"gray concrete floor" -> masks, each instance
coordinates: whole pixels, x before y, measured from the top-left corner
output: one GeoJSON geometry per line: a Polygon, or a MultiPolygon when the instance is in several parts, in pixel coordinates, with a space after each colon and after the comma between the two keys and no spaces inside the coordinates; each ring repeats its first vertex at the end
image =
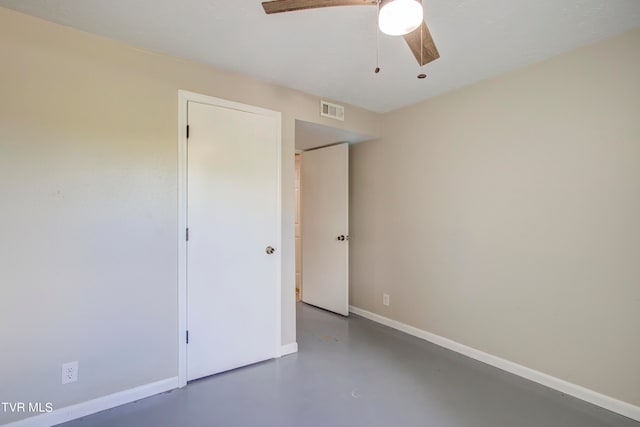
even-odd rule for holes
{"type": "Polygon", "coordinates": [[[95,426],[141,427],[146,426],[188,427],[223,426],[324,427],[355,426],[378,427],[485,427],[570,427],[625,426],[640,427],[639,423],[394,330],[354,315],[346,318],[298,303],[298,335],[299,353],[192,382],[185,388],[155,396],[64,424],[68,427],[95,426]]]}

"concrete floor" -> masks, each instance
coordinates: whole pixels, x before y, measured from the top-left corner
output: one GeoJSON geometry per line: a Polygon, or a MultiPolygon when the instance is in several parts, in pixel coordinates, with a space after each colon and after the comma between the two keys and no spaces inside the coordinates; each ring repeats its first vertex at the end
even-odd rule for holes
{"type": "Polygon", "coordinates": [[[391,427],[427,427],[574,427],[627,426],[640,427],[639,423],[394,330],[354,315],[346,318],[298,303],[298,335],[299,353],[192,382],[184,389],[169,392],[64,424],[68,427],[95,426],[141,427],[145,426],[176,427],[233,426],[296,427],[391,427]]]}

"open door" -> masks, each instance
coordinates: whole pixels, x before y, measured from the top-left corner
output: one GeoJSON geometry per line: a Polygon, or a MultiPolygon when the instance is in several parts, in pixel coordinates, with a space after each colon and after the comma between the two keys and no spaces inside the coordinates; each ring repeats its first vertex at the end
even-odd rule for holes
{"type": "Polygon", "coordinates": [[[348,255],[348,143],[331,146],[303,152],[301,170],[302,272],[302,301],[309,304],[346,316],[349,314],[348,255]]]}

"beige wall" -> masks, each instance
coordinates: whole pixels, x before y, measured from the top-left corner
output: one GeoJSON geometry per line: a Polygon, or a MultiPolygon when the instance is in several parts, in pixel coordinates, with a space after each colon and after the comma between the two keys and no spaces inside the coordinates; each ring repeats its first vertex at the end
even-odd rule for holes
{"type": "MultiPolygon", "coordinates": [[[[319,98],[253,80],[199,64],[144,51],[0,8],[0,219],[0,338],[0,396],[3,401],[51,401],[57,408],[177,375],[177,136],[178,88],[283,112],[283,301],[283,345],[295,341],[294,196],[294,119],[326,124],[378,135],[378,115],[347,105],[345,123],[319,117],[319,98]],[[60,386],[61,363],[79,360],[79,383],[60,386]]],[[[0,413],[0,425],[18,417],[0,413]]]]}
{"type": "Polygon", "coordinates": [[[640,29],[384,116],[382,140],[351,147],[351,300],[354,305],[636,405],[640,405],[640,59],[640,29]],[[382,306],[382,293],[391,294],[391,306],[382,306]]]}

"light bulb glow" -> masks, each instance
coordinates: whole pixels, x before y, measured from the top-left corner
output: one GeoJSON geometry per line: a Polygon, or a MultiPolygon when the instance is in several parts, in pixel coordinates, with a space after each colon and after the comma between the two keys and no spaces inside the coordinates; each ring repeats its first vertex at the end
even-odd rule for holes
{"type": "Polygon", "coordinates": [[[404,35],[413,31],[419,27],[423,20],[423,10],[421,0],[390,0],[381,2],[379,14],[379,27],[382,32],[389,35],[404,35]]]}

